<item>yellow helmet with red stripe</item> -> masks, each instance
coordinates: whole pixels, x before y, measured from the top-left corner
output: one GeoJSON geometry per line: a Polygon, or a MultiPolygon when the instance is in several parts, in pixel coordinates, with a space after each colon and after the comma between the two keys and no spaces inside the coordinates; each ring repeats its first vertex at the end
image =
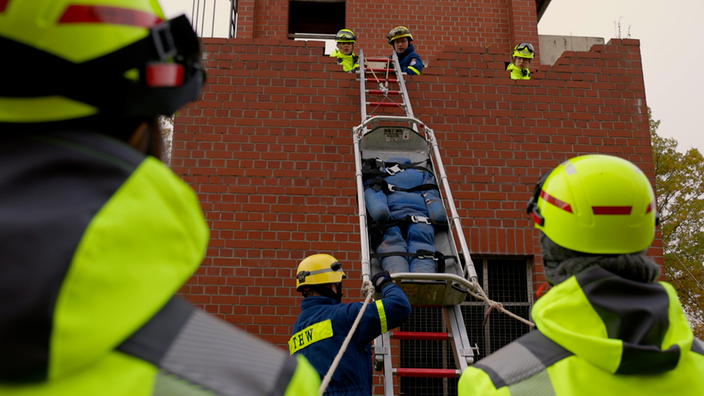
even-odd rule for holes
{"type": "Polygon", "coordinates": [[[528,213],[532,215],[536,228],[540,229],[556,244],[578,252],[598,254],[629,254],[645,250],[652,242],[657,221],[654,190],[645,174],[633,163],[617,157],[602,155],[586,155],[567,160],[540,179],[528,204],[528,213]]]}
{"type": "Polygon", "coordinates": [[[197,37],[185,16],[166,21],[157,0],[0,0],[0,43],[5,59],[0,66],[4,80],[0,87],[0,125],[11,124],[16,127],[96,118],[107,119],[169,115],[198,95],[204,80],[204,74],[200,65],[200,48],[197,37]]]}

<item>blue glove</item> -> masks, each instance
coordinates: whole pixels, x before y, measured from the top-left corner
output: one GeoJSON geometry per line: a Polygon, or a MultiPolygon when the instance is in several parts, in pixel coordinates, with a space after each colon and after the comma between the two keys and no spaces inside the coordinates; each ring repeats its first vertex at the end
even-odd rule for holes
{"type": "Polygon", "coordinates": [[[383,271],[378,273],[372,277],[371,281],[375,288],[378,293],[381,293],[384,287],[388,285],[393,283],[390,273],[387,271],[383,271]]]}

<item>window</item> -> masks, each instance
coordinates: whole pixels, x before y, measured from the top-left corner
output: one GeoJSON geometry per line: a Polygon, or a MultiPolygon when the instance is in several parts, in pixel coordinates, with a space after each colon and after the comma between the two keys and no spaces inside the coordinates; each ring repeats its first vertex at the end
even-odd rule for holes
{"type": "Polygon", "coordinates": [[[332,35],[333,40],[335,34],[341,29],[345,28],[345,0],[320,0],[316,1],[304,0],[291,0],[289,3],[289,38],[295,38],[296,35],[306,34],[323,35],[332,35]]]}
{"type": "MultiPolygon", "coordinates": [[[[480,284],[491,299],[502,303],[506,309],[528,320],[532,303],[531,260],[523,258],[473,258],[480,284]]],[[[483,324],[487,305],[469,295],[466,300],[460,305],[470,344],[474,347],[475,361],[479,360],[528,332],[528,326],[502,313],[491,311],[487,323],[483,324]]],[[[433,368],[456,369],[451,346],[448,341],[426,341],[400,340],[400,367],[409,368],[433,368]]],[[[404,377],[400,379],[400,394],[423,396],[450,395],[457,395],[457,379],[437,378],[412,378],[404,377]]],[[[428,332],[446,332],[442,309],[437,308],[414,307],[411,315],[402,326],[401,331],[428,332]]]]}

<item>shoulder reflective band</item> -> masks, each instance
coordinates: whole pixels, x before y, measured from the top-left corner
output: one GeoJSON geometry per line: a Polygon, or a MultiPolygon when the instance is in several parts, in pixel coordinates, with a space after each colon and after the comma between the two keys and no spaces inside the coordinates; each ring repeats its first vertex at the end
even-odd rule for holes
{"type": "Polygon", "coordinates": [[[382,334],[387,332],[388,330],[386,316],[382,300],[376,300],[375,302],[379,315],[380,319],[381,331],[382,334]]]}
{"type": "Polygon", "coordinates": [[[294,334],[288,342],[289,350],[290,354],[293,354],[299,350],[304,348],[316,342],[332,337],[333,335],[331,321],[330,319],[317,323],[307,327],[300,331],[294,334]]]}
{"type": "Polygon", "coordinates": [[[68,23],[95,23],[112,24],[152,28],[163,21],[155,15],[146,12],[124,8],[105,6],[79,5],[70,5],[64,12],[58,22],[59,24],[68,23]]]}

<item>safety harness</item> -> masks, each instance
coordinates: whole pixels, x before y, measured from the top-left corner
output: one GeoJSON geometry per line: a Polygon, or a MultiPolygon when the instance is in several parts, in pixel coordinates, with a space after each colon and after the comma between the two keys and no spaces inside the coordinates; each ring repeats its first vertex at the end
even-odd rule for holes
{"type": "MultiPolygon", "coordinates": [[[[434,190],[440,190],[436,184],[424,184],[408,188],[401,188],[388,183],[384,178],[410,169],[414,169],[432,174],[431,170],[421,165],[427,161],[404,164],[384,161],[378,158],[363,159],[362,168],[363,180],[368,181],[365,189],[371,188],[377,191],[383,190],[386,194],[398,191],[411,192],[434,190]]],[[[390,228],[415,223],[424,223],[440,229],[447,228],[447,222],[439,222],[424,216],[408,215],[401,218],[380,223],[372,220],[368,228],[371,241],[373,246],[378,245],[383,237],[384,231],[390,228]]],[[[398,252],[372,253],[369,257],[380,259],[391,256],[404,256],[409,258],[432,259],[437,262],[436,272],[445,273],[445,259],[451,259],[457,260],[457,256],[446,256],[442,253],[437,251],[433,252],[420,249],[416,253],[398,252]]]]}

